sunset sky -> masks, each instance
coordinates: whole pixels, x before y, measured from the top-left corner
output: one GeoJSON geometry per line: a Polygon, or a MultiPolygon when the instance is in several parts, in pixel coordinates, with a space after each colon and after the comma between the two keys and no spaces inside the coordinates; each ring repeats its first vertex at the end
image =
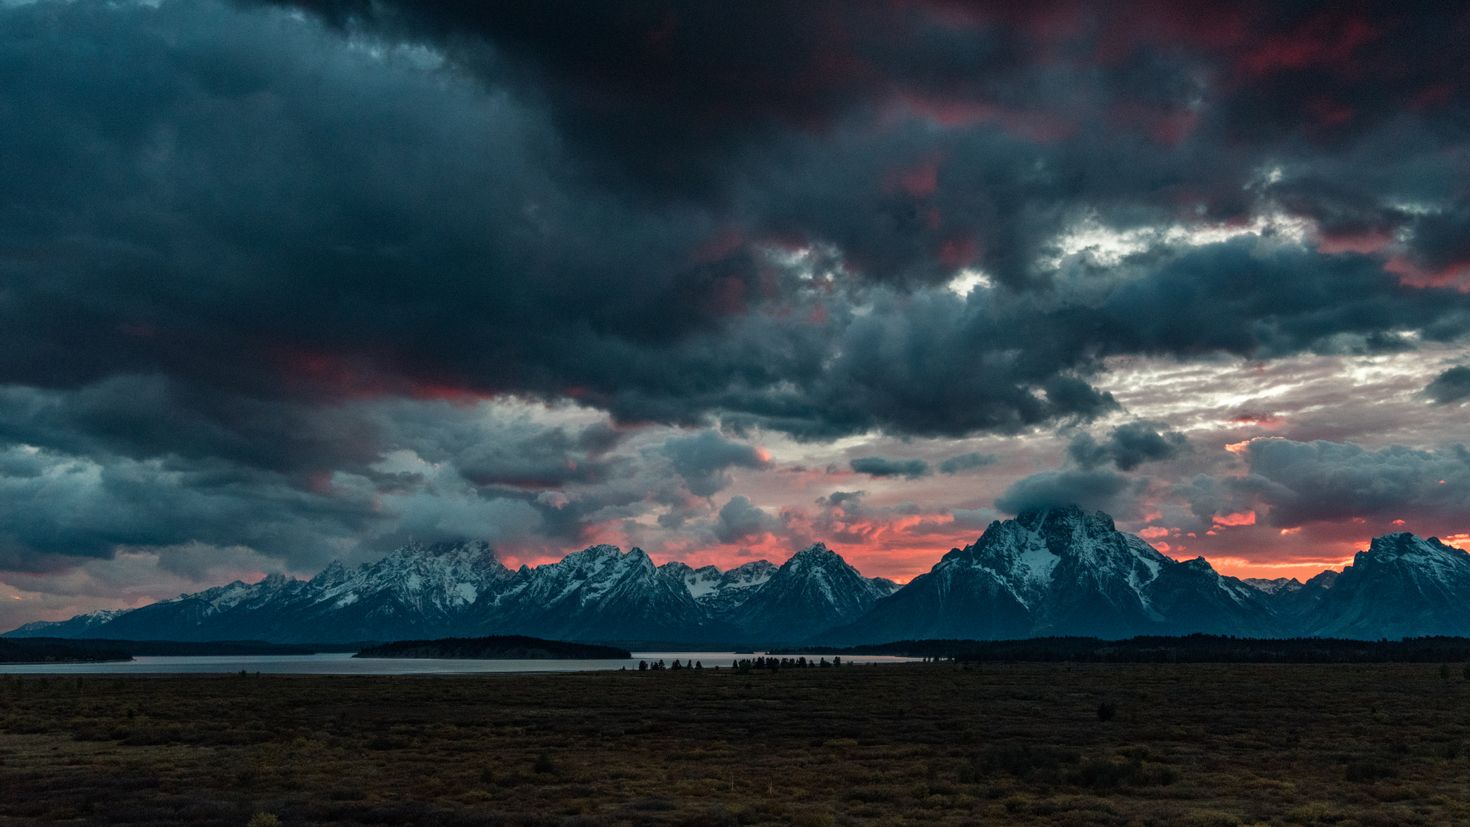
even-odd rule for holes
{"type": "Polygon", "coordinates": [[[485,538],[512,564],[545,562],[595,542],[642,546],[655,559],[728,566],[825,541],[867,574],[906,580],[1026,505],[1069,502],[1104,510],[1165,552],[1241,576],[1306,576],[1344,563],[1373,536],[1403,529],[1470,548],[1470,12],[1458,4],[1133,3],[412,3],[401,0],[0,2],[0,626],[143,602],[276,570],[307,577],[332,560],[368,561],[411,539],[485,538]]]}

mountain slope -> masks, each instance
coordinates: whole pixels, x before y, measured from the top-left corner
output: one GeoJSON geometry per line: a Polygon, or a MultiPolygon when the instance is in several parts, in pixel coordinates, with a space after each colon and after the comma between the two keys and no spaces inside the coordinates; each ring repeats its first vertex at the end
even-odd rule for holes
{"type": "Polygon", "coordinates": [[[1030,510],[1012,520],[994,522],[974,545],[950,551],[929,571],[893,595],[878,601],[866,616],[826,637],[837,642],[880,642],[886,640],[933,638],[1001,639],[1053,635],[1085,635],[1117,638],[1143,634],[1206,632],[1250,635],[1271,633],[1274,615],[1266,593],[1213,571],[1203,559],[1181,562],[1166,557],[1138,538],[1118,532],[1109,516],[1068,507],[1030,510]]]}
{"type": "Polygon", "coordinates": [[[477,634],[522,634],[566,640],[630,641],[678,640],[695,641],[707,637],[708,615],[699,606],[682,580],[661,574],[643,550],[635,547],[625,554],[613,545],[598,545],[569,555],[558,563],[518,571],[502,593],[493,595],[477,604],[477,634]]]}
{"type": "Polygon", "coordinates": [[[723,572],[713,566],[706,566],[695,570],[683,563],[672,562],[660,567],[660,571],[681,581],[686,586],[694,600],[715,618],[723,618],[738,608],[767,582],[777,570],[778,566],[765,560],[756,560],[723,572]]]}
{"type": "Polygon", "coordinates": [[[1298,619],[1301,634],[1374,639],[1432,635],[1470,636],[1470,553],[1446,545],[1436,538],[1422,539],[1406,532],[1374,538],[1368,550],[1356,553],[1353,562],[1327,584],[1308,586],[1317,590],[1313,606],[1298,619]]]}
{"type": "MultiPolygon", "coordinates": [[[[450,634],[463,626],[480,595],[500,589],[511,575],[484,542],[409,544],[375,562],[351,570],[335,562],[310,581],[293,580],[275,573],[255,584],[233,583],[124,612],[75,634],[130,640],[269,640],[277,642],[328,642],[397,639],[406,635],[450,634]]],[[[48,629],[41,633],[75,635],[48,629]]]]}
{"type": "Polygon", "coordinates": [[[850,622],[863,614],[879,599],[891,593],[892,581],[875,581],[865,577],[842,558],[823,544],[819,543],[792,556],[727,617],[746,639],[770,643],[796,642],[810,638],[830,628],[850,622]]]}
{"type": "Polygon", "coordinates": [[[96,629],[124,614],[130,610],[101,610],[83,614],[61,621],[37,621],[25,624],[6,634],[5,637],[47,637],[80,638],[92,635],[96,629]]]}

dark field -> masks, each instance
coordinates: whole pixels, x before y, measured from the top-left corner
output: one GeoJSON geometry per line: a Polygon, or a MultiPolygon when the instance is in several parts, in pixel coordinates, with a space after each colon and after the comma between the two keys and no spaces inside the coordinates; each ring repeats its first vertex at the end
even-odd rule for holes
{"type": "Polygon", "coordinates": [[[287,824],[322,821],[373,824],[783,824],[1039,822],[1137,824],[1331,823],[1438,824],[1470,821],[1470,688],[1461,665],[993,665],[970,669],[918,664],[740,674],[729,670],[479,676],[468,678],[178,677],[0,678],[0,823],[287,824]]]}

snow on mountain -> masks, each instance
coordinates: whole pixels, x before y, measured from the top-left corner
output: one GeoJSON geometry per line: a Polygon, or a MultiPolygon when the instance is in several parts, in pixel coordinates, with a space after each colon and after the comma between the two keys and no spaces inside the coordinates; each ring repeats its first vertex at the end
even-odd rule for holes
{"type": "Polygon", "coordinates": [[[1130,636],[1135,634],[1205,632],[1260,634],[1269,629],[1271,614],[1265,595],[1236,579],[1219,575],[1202,559],[1179,563],[1137,537],[1118,532],[1109,516],[1065,507],[1027,510],[1012,520],[993,522],[974,545],[949,551],[932,569],[897,592],[878,601],[865,618],[828,636],[837,641],[877,641],[922,638],[1006,639],[1050,635],[1130,636]]]}
{"type": "Polygon", "coordinates": [[[475,604],[505,587],[514,575],[496,557],[492,549],[482,541],[450,543],[411,543],[374,562],[350,569],[336,561],[306,583],[300,595],[281,608],[280,617],[270,624],[276,636],[292,635],[311,640],[310,635],[331,632],[330,640],[383,640],[456,634],[472,622],[475,604]]]}
{"type": "Polygon", "coordinates": [[[331,601],[335,607],[343,607],[385,596],[409,610],[448,616],[476,603],[482,594],[493,593],[514,575],[500,563],[486,542],[414,544],[400,548],[377,562],[349,571],[336,562],[311,581],[319,586],[319,602],[331,601]]]}
{"type": "Polygon", "coordinates": [[[835,552],[819,543],[794,555],[766,579],[738,608],[738,613],[730,619],[748,638],[770,642],[797,642],[808,639],[828,629],[855,620],[890,592],[891,581],[880,583],[866,578],[835,552]]]}
{"type": "Polygon", "coordinates": [[[126,613],[128,609],[101,610],[83,614],[61,621],[36,621],[25,624],[10,632],[5,636],[16,637],[64,637],[69,638],[86,637],[91,634],[99,627],[126,613]]]}
{"type": "Polygon", "coordinates": [[[1244,578],[1240,581],[1267,594],[1276,594],[1294,592],[1303,588],[1303,584],[1295,578],[1244,578]]]}
{"type": "Polygon", "coordinates": [[[881,577],[868,578],[872,583],[880,589],[882,596],[886,596],[895,592],[902,588],[902,585],[890,579],[881,577]]]}
{"type": "Polygon", "coordinates": [[[696,602],[716,592],[722,573],[717,567],[707,566],[697,569],[679,561],[671,561],[658,567],[660,574],[677,580],[686,587],[696,602]]]}
{"type": "Polygon", "coordinates": [[[974,545],[948,551],[932,569],[902,588],[887,580],[866,578],[822,543],[797,553],[779,567],[762,559],[726,571],[671,562],[657,567],[642,550],[595,545],[550,564],[509,571],[485,542],[413,543],[355,569],[336,561],[305,582],[273,574],[256,583],[235,582],[130,610],[94,612],[63,621],[25,624],[11,635],[176,640],[368,641],[484,634],[519,634],[584,641],[778,644],[808,641],[851,643],[923,638],[1019,638],[1047,635],[1127,636],[1200,632],[1253,636],[1315,635],[1371,638],[1434,634],[1470,635],[1470,553],[1405,533],[1378,538],[1340,573],[1328,570],[1308,580],[1242,580],[1220,575],[1202,558],[1174,561],[1138,537],[1118,532],[1109,516],[1069,507],[1032,510],[990,525],[974,545]]]}
{"type": "Polygon", "coordinates": [[[1430,635],[1470,636],[1470,553],[1444,544],[1436,538],[1423,539],[1409,533],[1396,533],[1373,539],[1368,550],[1359,552],[1340,574],[1324,582],[1314,578],[1307,584],[1316,597],[1309,611],[1302,611],[1297,632],[1308,635],[1359,638],[1399,637],[1430,635]]]}
{"type": "Polygon", "coordinates": [[[28,625],[14,634],[189,640],[220,639],[264,639],[285,642],[365,641],[481,634],[522,634],[574,640],[722,642],[762,640],[779,630],[778,640],[800,640],[852,618],[895,587],[890,581],[867,580],[822,545],[799,553],[781,567],[760,559],[726,571],[671,562],[657,568],[643,550],[600,545],[574,552],[556,563],[510,571],[484,542],[408,544],[381,559],[352,568],[335,561],[306,582],[273,574],[256,583],[234,582],[121,613],[93,614],[61,623],[28,625]]]}
{"type": "Polygon", "coordinates": [[[476,630],[481,634],[523,634],[570,640],[613,640],[617,641],[701,639],[708,619],[681,578],[661,573],[642,549],[634,548],[624,554],[617,546],[599,545],[571,554],[559,562],[517,572],[503,593],[480,603],[482,620],[476,630]]]}
{"type": "Polygon", "coordinates": [[[777,571],[777,566],[765,560],[756,560],[723,572],[713,565],[694,569],[680,562],[671,562],[660,567],[660,571],[682,582],[694,600],[716,621],[726,620],[777,571]]]}
{"type": "Polygon", "coordinates": [[[351,569],[335,562],[308,582],[273,574],[256,583],[235,582],[138,608],[91,627],[88,633],[110,638],[189,640],[259,639],[286,642],[350,641],[399,638],[405,635],[448,633],[459,628],[482,593],[494,591],[511,576],[484,542],[410,544],[377,561],[351,569]]]}

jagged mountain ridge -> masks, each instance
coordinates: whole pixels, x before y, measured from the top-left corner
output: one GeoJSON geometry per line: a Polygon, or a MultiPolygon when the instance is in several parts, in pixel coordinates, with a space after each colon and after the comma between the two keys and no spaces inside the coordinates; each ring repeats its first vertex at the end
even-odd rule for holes
{"type": "Polygon", "coordinates": [[[737,642],[751,644],[868,643],[925,638],[1007,639],[1052,635],[1116,637],[1197,632],[1264,637],[1315,635],[1373,639],[1433,634],[1470,635],[1470,553],[1405,533],[1378,538],[1341,572],[1326,571],[1303,583],[1295,580],[1243,580],[1218,574],[1204,559],[1174,561],[1138,537],[1119,532],[1107,515],[1068,507],[1033,510],[990,525],[974,545],[952,550],[907,586],[864,576],[821,543],[799,552],[779,567],[762,559],[726,571],[672,562],[657,567],[643,550],[594,545],[549,565],[508,570],[485,543],[412,544],[356,569],[335,563],[305,582],[274,575],[254,584],[236,582],[132,610],[97,612],[58,622],[25,624],[10,635],[191,640],[259,639],[283,642],[328,642],[512,634],[587,641],[737,642]]]}
{"type": "Polygon", "coordinates": [[[891,581],[866,578],[839,555],[819,543],[797,553],[776,570],[761,587],[753,591],[729,619],[737,625],[744,638],[775,643],[797,643],[812,635],[806,631],[815,628],[825,629],[855,620],[868,611],[877,600],[892,593],[894,585],[891,581]]]}
{"type": "Polygon", "coordinates": [[[83,615],[57,623],[33,623],[12,631],[11,635],[186,640],[262,639],[280,642],[344,642],[516,634],[577,641],[752,642],[752,630],[769,628],[751,616],[773,603],[784,608],[781,642],[803,640],[851,618],[893,587],[891,581],[864,578],[832,552],[822,548],[836,563],[810,569],[756,560],[723,572],[711,565],[696,570],[679,561],[656,567],[643,549],[598,545],[568,555],[558,562],[511,571],[484,542],[410,544],[377,561],[351,569],[336,561],[308,581],[273,575],[251,585],[239,581],[130,610],[83,615]],[[746,606],[774,579],[785,598],[746,606]],[[830,570],[842,573],[820,588],[801,588],[803,577],[829,578],[830,570]]]}
{"type": "Polygon", "coordinates": [[[1219,574],[1202,557],[1180,562],[1161,554],[1140,538],[1119,532],[1108,515],[1060,507],[1026,511],[1011,520],[993,522],[974,545],[951,550],[931,569],[894,594],[878,601],[866,615],[821,637],[822,642],[851,643],[930,638],[1011,639],[1056,635],[1075,635],[1120,638],[1142,635],[1205,633],[1257,637],[1313,635],[1373,638],[1436,634],[1470,634],[1464,607],[1470,606],[1470,553],[1408,535],[1379,538],[1342,573],[1327,571],[1307,581],[1247,581],[1219,574]]]}
{"type": "Polygon", "coordinates": [[[1368,550],[1356,553],[1352,563],[1330,578],[1313,577],[1301,590],[1307,606],[1300,610],[1300,632],[1306,635],[1363,638],[1394,638],[1429,635],[1470,636],[1470,553],[1444,544],[1436,538],[1423,539],[1404,531],[1373,539],[1368,550]]]}

